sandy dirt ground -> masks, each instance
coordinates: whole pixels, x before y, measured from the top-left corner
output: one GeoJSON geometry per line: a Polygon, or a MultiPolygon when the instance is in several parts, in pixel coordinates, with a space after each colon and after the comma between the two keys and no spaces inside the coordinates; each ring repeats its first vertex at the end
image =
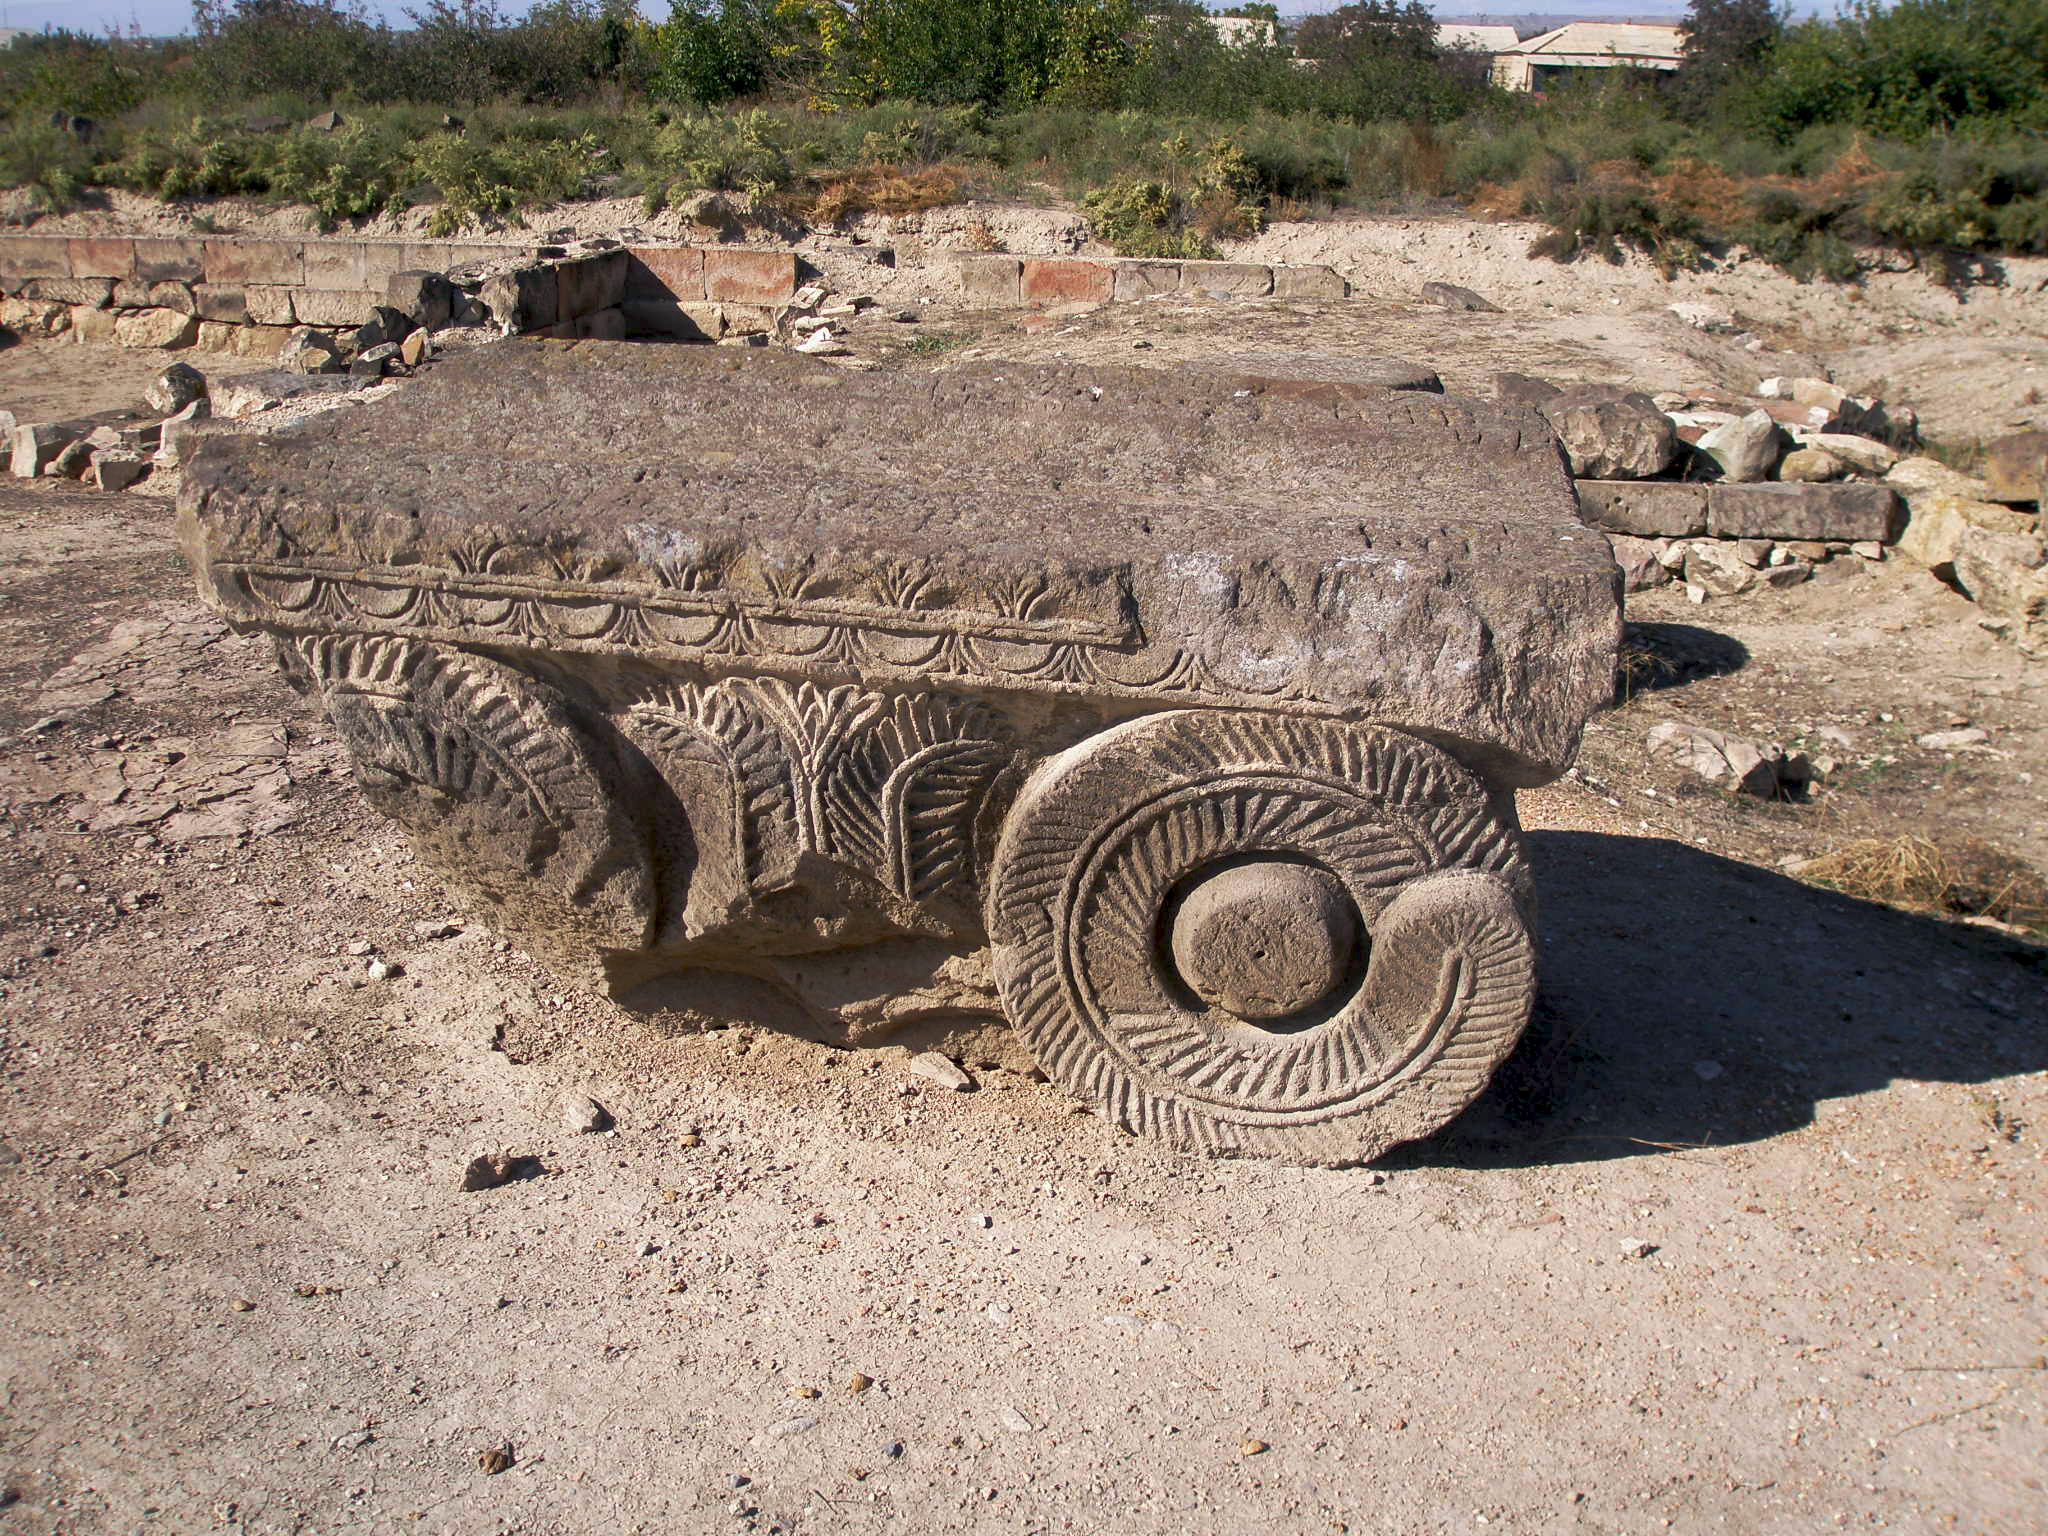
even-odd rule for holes
{"type": "MultiPolygon", "coordinates": [[[[161,497],[0,484],[0,1500],[0,1530],[52,1531],[1239,1532],[2039,1530],[2048,1452],[2047,991],[2043,949],[2008,931],[1898,911],[1801,883],[1779,865],[1848,837],[1910,829],[1981,836],[2039,863],[2045,669],[1981,630],[1973,608],[1903,563],[1701,608],[1657,594],[1632,605],[1637,637],[1680,663],[1595,725],[1576,774],[1521,801],[1543,893],[1544,992],[1522,1048],[1466,1116],[1370,1171],[1199,1163],[1118,1134],[1027,1074],[980,1068],[976,1091],[953,1094],[907,1072],[902,1051],[839,1052],[786,1033],[770,1005],[712,1032],[667,1037],[608,1001],[567,989],[464,912],[361,800],[323,720],[283,686],[261,641],[232,635],[195,605],[161,497]],[[1746,805],[1645,764],[1643,732],[1667,718],[1793,743],[1833,726],[1849,768],[1807,805],[1746,805]],[[531,1178],[464,1193],[462,1168],[484,1150],[529,1157],[531,1178]],[[1985,751],[1946,755],[1913,742],[1964,717],[1991,731],[1985,751]],[[589,1094],[615,1127],[579,1134],[563,1106],[589,1094]]],[[[855,328],[856,354],[883,367],[936,367],[964,355],[1226,360],[1244,350],[1402,353],[1470,388],[1501,366],[1597,377],[1657,355],[1696,385],[1723,343],[1646,315],[1597,343],[1539,316],[1453,317],[1370,296],[1341,305],[1142,305],[1053,320],[944,314],[855,328]]]]}

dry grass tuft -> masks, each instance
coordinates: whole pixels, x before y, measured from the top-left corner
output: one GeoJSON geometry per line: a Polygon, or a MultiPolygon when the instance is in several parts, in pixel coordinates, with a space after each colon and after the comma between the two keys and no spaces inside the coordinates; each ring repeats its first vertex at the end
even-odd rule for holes
{"type": "Polygon", "coordinates": [[[1945,847],[1923,837],[1907,835],[1888,839],[1859,839],[1807,862],[1798,870],[1801,876],[1854,896],[1898,906],[1968,916],[1985,916],[2016,927],[2048,934],[2048,880],[2024,862],[1974,838],[1945,847]]]}
{"type": "Polygon", "coordinates": [[[813,222],[834,223],[864,212],[898,215],[920,212],[958,201],[963,175],[961,168],[944,164],[907,171],[890,164],[877,163],[826,181],[819,186],[806,211],[813,222]]]}

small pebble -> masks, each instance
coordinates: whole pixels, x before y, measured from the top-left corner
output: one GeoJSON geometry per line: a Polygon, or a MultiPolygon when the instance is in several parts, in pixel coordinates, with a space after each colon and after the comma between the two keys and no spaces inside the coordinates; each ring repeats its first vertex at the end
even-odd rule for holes
{"type": "Polygon", "coordinates": [[[1266,1442],[1253,1438],[1247,1438],[1242,1440],[1239,1447],[1241,1455],[1248,1457],[1264,1454],[1270,1447],[1266,1442]]]}
{"type": "Polygon", "coordinates": [[[403,967],[398,963],[380,959],[370,960],[366,968],[366,974],[371,981],[384,981],[403,975],[403,967]]]}
{"type": "Polygon", "coordinates": [[[515,1460],[512,1447],[507,1443],[485,1448],[477,1456],[479,1468],[487,1475],[496,1475],[505,1471],[514,1465],[515,1460]]]}
{"type": "Polygon", "coordinates": [[[563,1099],[561,1109],[564,1124],[572,1133],[581,1134],[599,1133],[611,1128],[614,1124],[613,1117],[603,1105],[587,1094],[569,1094],[563,1099]]]}
{"type": "Polygon", "coordinates": [[[871,1378],[863,1373],[855,1372],[850,1377],[847,1383],[849,1393],[857,1395],[868,1390],[873,1384],[871,1378]]]}

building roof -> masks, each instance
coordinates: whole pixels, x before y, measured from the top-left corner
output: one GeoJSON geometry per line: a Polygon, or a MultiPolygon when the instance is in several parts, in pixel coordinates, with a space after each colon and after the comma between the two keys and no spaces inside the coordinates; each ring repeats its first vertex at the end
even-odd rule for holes
{"type": "Polygon", "coordinates": [[[1440,48],[1453,49],[1461,48],[1486,53],[1501,53],[1515,50],[1521,41],[1515,27],[1503,25],[1471,25],[1451,23],[1438,23],[1435,30],[1435,41],[1440,48]]]}
{"type": "Polygon", "coordinates": [[[1676,65],[1682,53],[1682,31],[1677,25],[1633,24],[1581,21],[1567,24],[1504,51],[1531,57],[1622,58],[1661,61],[1676,65]]]}

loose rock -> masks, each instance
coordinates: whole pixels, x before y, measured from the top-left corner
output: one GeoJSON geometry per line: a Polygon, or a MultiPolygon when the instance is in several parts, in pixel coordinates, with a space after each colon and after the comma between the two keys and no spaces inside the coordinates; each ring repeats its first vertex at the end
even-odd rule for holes
{"type": "Polygon", "coordinates": [[[610,1129],[614,1123],[613,1117],[603,1105],[588,1095],[574,1093],[562,1100],[562,1118],[566,1127],[574,1134],[594,1134],[610,1129]]]}
{"type": "Polygon", "coordinates": [[[173,363],[157,374],[145,388],[144,397],[151,409],[166,417],[174,416],[208,396],[207,380],[201,372],[187,363],[173,363]]]}
{"type": "Polygon", "coordinates": [[[957,1091],[967,1091],[975,1087],[974,1080],[956,1063],[937,1051],[926,1051],[913,1056],[908,1064],[910,1071],[939,1085],[957,1091]]]}

